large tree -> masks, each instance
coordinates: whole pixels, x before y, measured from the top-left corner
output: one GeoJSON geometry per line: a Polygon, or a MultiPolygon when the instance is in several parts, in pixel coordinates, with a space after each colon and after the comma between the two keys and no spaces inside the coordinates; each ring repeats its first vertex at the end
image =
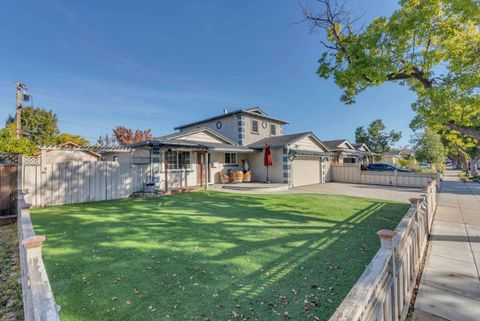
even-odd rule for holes
{"type": "Polygon", "coordinates": [[[386,127],[381,119],[373,120],[370,124],[366,130],[363,125],[355,129],[355,139],[356,143],[363,143],[367,145],[371,151],[380,154],[390,150],[392,145],[400,140],[401,136],[401,132],[397,132],[393,130],[389,132],[386,131],[386,127]]]}
{"type": "Polygon", "coordinates": [[[304,14],[314,29],[322,30],[324,36],[322,42],[325,50],[319,61],[318,75],[323,78],[333,77],[337,85],[344,90],[341,100],[349,104],[354,103],[356,95],[369,88],[379,86],[387,82],[395,82],[407,86],[416,93],[417,99],[411,107],[424,117],[426,125],[436,128],[443,127],[479,141],[480,138],[480,2],[473,0],[399,0],[399,9],[395,10],[390,17],[378,17],[365,27],[357,28],[356,21],[342,5],[328,0],[317,0],[318,7],[304,8],[304,14]]]}
{"type": "Polygon", "coordinates": [[[14,115],[9,115],[7,119],[5,128],[2,130],[0,146],[0,151],[20,152],[26,155],[30,155],[35,150],[37,146],[48,145],[57,145],[68,141],[72,141],[81,145],[88,145],[88,140],[79,135],[67,133],[60,133],[58,126],[58,120],[57,116],[53,111],[38,107],[24,107],[22,110],[22,116],[21,120],[22,126],[22,136],[20,140],[15,140],[16,124],[16,120],[14,115]],[[18,145],[13,147],[13,145],[18,145]]]}
{"type": "Polygon", "coordinates": [[[85,138],[80,135],[78,135],[67,133],[62,133],[56,137],[56,144],[60,144],[68,142],[73,142],[79,144],[80,146],[84,146],[89,144],[89,141],[85,138]]]}
{"type": "MultiPolygon", "coordinates": [[[[60,133],[57,125],[58,121],[56,114],[49,110],[39,107],[26,107],[22,109],[21,120],[23,137],[30,139],[36,146],[47,145],[53,145],[57,143],[57,135],[60,133]]],[[[7,120],[7,124],[15,124],[15,117],[11,114],[7,120]]]]}
{"type": "Polygon", "coordinates": [[[422,162],[426,162],[430,164],[439,164],[445,161],[446,154],[446,150],[444,146],[440,136],[436,132],[431,129],[427,128],[421,133],[419,133],[413,137],[412,142],[414,145],[415,153],[415,157],[417,161],[422,162]]]}
{"type": "Polygon", "coordinates": [[[138,130],[133,131],[132,129],[127,128],[123,126],[117,126],[113,131],[116,139],[120,145],[126,145],[138,142],[150,140],[153,138],[150,129],[146,130],[138,130]]]}
{"type": "Polygon", "coordinates": [[[23,137],[17,141],[16,136],[16,128],[15,124],[10,124],[0,130],[0,152],[6,152],[21,153],[25,155],[32,155],[36,148],[36,144],[27,138],[23,137]]]}

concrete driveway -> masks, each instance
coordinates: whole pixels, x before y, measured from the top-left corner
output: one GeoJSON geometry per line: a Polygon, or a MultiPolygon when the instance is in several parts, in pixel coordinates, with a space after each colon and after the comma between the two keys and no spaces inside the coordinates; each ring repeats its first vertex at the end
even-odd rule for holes
{"type": "Polygon", "coordinates": [[[391,186],[354,184],[330,182],[323,184],[319,184],[297,187],[290,189],[285,193],[307,193],[330,194],[353,196],[395,201],[409,203],[408,198],[419,197],[422,192],[420,188],[415,188],[391,186]]]}

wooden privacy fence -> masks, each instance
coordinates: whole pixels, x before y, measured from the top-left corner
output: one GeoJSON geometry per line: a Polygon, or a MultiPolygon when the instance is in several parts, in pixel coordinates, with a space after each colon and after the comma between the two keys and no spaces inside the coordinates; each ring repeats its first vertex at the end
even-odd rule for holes
{"type": "Polygon", "coordinates": [[[405,320],[421,263],[423,258],[431,229],[436,206],[436,182],[429,182],[424,189],[425,193],[421,198],[410,199],[411,206],[394,231],[382,230],[377,233],[380,239],[381,247],[347,296],[330,319],[330,321],[401,321],[405,320]]]}
{"type": "Polygon", "coordinates": [[[81,162],[71,162],[48,164],[35,164],[31,165],[22,163],[22,190],[28,190],[27,201],[36,207],[43,206],[58,205],[125,198],[130,196],[134,192],[143,190],[143,183],[150,181],[151,169],[149,164],[139,164],[121,163],[113,161],[83,161],[81,162]]]}
{"type": "Polygon", "coordinates": [[[17,196],[17,209],[18,216],[17,220],[21,273],[21,280],[25,321],[60,321],[59,313],[60,307],[56,304],[42,257],[42,246],[45,236],[36,235],[30,217],[30,205],[25,202],[24,195],[19,192],[17,196]]]}
{"type": "Polygon", "coordinates": [[[385,171],[362,171],[358,164],[345,164],[341,165],[332,165],[332,181],[337,182],[363,184],[384,185],[410,187],[422,187],[426,185],[429,180],[439,180],[439,174],[434,173],[432,174],[426,174],[411,172],[385,171]]]}
{"type": "Polygon", "coordinates": [[[17,165],[8,165],[0,164],[0,216],[5,215],[14,215],[16,210],[15,201],[15,196],[17,189],[17,165]]]}

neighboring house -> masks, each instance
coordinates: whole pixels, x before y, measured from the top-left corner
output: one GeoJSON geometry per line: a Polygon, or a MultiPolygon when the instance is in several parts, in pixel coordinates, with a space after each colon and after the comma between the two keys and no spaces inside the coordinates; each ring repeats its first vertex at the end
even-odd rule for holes
{"type": "Polygon", "coordinates": [[[374,155],[376,155],[377,154],[371,152],[371,151],[365,143],[355,143],[351,145],[359,152],[359,162],[363,165],[367,165],[374,162],[374,155]]]}
{"type": "Polygon", "coordinates": [[[410,157],[414,157],[414,151],[410,149],[403,149],[399,150],[396,150],[382,153],[382,162],[394,165],[397,165],[399,160],[405,159],[410,157]]]}
{"type": "Polygon", "coordinates": [[[365,164],[371,163],[373,160],[373,154],[368,148],[365,144],[352,144],[346,139],[339,139],[337,140],[323,141],[332,154],[332,159],[334,164],[354,163],[365,164]]]}
{"type": "Polygon", "coordinates": [[[267,180],[267,173],[266,168],[263,164],[265,144],[269,144],[271,148],[273,164],[268,170],[268,179],[271,183],[285,183],[290,187],[322,183],[330,180],[330,172],[329,149],[311,132],[283,135],[284,131],[283,127],[287,122],[271,117],[258,107],[227,112],[214,117],[177,127],[178,132],[129,146],[138,150],[148,151],[153,167],[153,180],[161,191],[165,188],[165,180],[170,187],[203,186],[220,182],[220,173],[224,172],[242,170],[242,160],[249,163],[252,174],[252,180],[260,182],[267,180]]]}
{"type": "Polygon", "coordinates": [[[131,162],[134,149],[126,147],[114,147],[92,146],[80,146],[79,144],[72,142],[67,142],[65,143],[53,146],[44,146],[40,147],[40,152],[33,155],[39,158],[42,164],[49,164],[76,161],[89,161],[106,160],[124,162],[131,162]]]}

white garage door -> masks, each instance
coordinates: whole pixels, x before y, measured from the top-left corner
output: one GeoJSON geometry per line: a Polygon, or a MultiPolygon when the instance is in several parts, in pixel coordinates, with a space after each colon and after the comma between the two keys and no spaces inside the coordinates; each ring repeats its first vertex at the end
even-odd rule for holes
{"type": "Polygon", "coordinates": [[[298,157],[292,163],[292,174],[293,186],[301,186],[305,185],[318,184],[321,182],[320,158],[298,157]]]}

